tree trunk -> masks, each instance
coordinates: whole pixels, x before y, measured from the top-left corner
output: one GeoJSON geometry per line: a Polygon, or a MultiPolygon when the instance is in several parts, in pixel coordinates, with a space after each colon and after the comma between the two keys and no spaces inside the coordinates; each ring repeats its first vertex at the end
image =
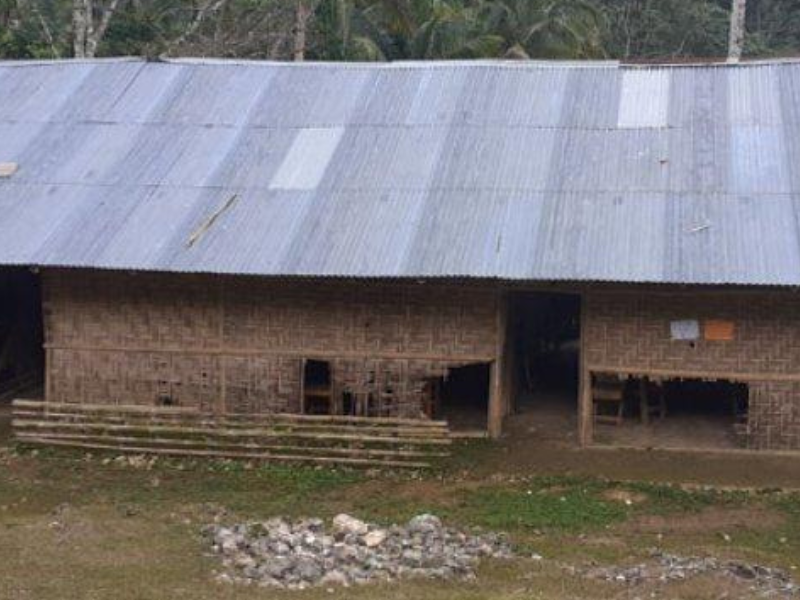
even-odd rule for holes
{"type": "Polygon", "coordinates": [[[733,63],[739,62],[742,55],[745,35],[746,0],[732,0],[729,36],[728,62],[733,63]]]}
{"type": "Polygon", "coordinates": [[[100,42],[105,35],[112,19],[122,0],[111,0],[106,6],[102,7],[102,13],[96,28],[95,25],[93,0],[73,0],[72,7],[73,53],[75,58],[94,58],[100,42]]]}
{"type": "Polygon", "coordinates": [[[307,25],[313,11],[310,6],[306,5],[306,0],[297,0],[295,16],[294,37],[294,42],[293,61],[303,61],[305,58],[307,39],[307,25]]]}
{"type": "Polygon", "coordinates": [[[86,55],[91,58],[95,57],[99,42],[104,38],[112,19],[120,4],[121,0],[111,0],[109,4],[104,9],[96,30],[92,22],[91,13],[89,19],[90,25],[87,36],[87,48],[86,55]]]}
{"type": "Polygon", "coordinates": [[[175,48],[179,47],[196,33],[200,28],[207,16],[224,8],[228,0],[208,0],[202,7],[198,9],[193,19],[182,33],[182,34],[173,40],[168,44],[164,54],[167,55],[175,48]]]}
{"type": "Polygon", "coordinates": [[[73,52],[74,58],[86,58],[86,46],[88,23],[87,21],[91,20],[91,0],[73,0],[72,7],[73,52]]]}

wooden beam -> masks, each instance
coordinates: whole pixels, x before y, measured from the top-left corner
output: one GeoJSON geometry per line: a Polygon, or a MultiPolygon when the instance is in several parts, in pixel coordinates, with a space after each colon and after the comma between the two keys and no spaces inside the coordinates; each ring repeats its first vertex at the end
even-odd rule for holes
{"type": "Polygon", "coordinates": [[[196,449],[154,448],[143,446],[130,446],[49,439],[45,437],[38,437],[32,436],[25,439],[23,443],[50,446],[54,445],[95,450],[104,450],[117,452],[141,454],[153,454],[183,457],[199,457],[222,458],[273,461],[298,462],[307,462],[317,464],[328,464],[373,467],[383,466],[417,468],[429,468],[430,464],[426,462],[394,460],[382,460],[370,458],[338,457],[309,456],[299,455],[279,455],[263,452],[238,452],[196,449]]]}
{"type": "Polygon", "coordinates": [[[442,452],[430,450],[378,449],[373,448],[308,446],[281,444],[266,444],[250,442],[230,442],[202,439],[148,438],[133,436],[118,436],[110,437],[101,435],[81,434],[33,432],[17,432],[16,439],[23,442],[28,439],[53,441],[126,445],[136,444],[156,447],[191,448],[236,451],[292,452],[304,454],[357,456],[366,457],[407,458],[438,458],[450,456],[449,452],[442,452]]]}
{"type": "MultiPolygon", "coordinates": [[[[225,356],[217,356],[218,363],[220,392],[215,405],[215,412],[222,415],[227,409],[227,378],[225,356]]],[[[225,346],[225,290],[224,288],[225,280],[219,279],[217,286],[218,288],[218,316],[218,342],[221,348],[225,346]]]]}
{"type": "Polygon", "coordinates": [[[578,398],[578,435],[580,445],[584,447],[591,445],[593,441],[593,403],[591,387],[591,372],[587,364],[587,354],[585,337],[587,312],[586,308],[587,294],[582,294],[580,300],[579,325],[580,336],[579,345],[579,375],[578,398]]]}
{"type": "Polygon", "coordinates": [[[448,429],[402,426],[373,426],[366,424],[343,424],[271,422],[251,423],[221,419],[177,419],[169,417],[130,415],[121,416],[109,415],[94,415],[74,413],[58,413],[49,411],[45,413],[15,408],[12,413],[13,417],[21,421],[26,420],[39,421],[43,419],[53,423],[83,423],[93,425],[126,425],[143,427],[160,426],[199,427],[206,428],[211,432],[222,430],[245,431],[259,425],[271,427],[275,430],[290,435],[296,433],[314,433],[361,434],[390,436],[413,439],[449,438],[448,429]]]}
{"type": "Polygon", "coordinates": [[[744,383],[753,382],[777,382],[800,383],[800,375],[794,374],[769,373],[735,372],[707,370],[647,368],[635,367],[625,367],[591,364],[587,368],[593,372],[598,373],[620,375],[628,375],[636,377],[691,379],[721,379],[744,383]]]}
{"type": "Polygon", "coordinates": [[[98,431],[112,435],[116,433],[139,433],[143,435],[203,435],[211,437],[240,438],[268,438],[279,439],[288,438],[299,439],[399,445],[451,445],[451,438],[442,436],[432,437],[398,437],[373,434],[307,432],[296,432],[280,428],[270,428],[264,427],[244,429],[227,429],[179,425],[136,425],[105,423],[44,421],[38,420],[14,419],[11,426],[16,430],[53,430],[98,431]]]}
{"type": "Polygon", "coordinates": [[[503,421],[506,411],[506,404],[507,400],[505,374],[505,347],[508,305],[508,297],[502,289],[498,289],[496,308],[496,345],[495,358],[491,365],[491,379],[487,421],[488,425],[487,429],[490,437],[496,439],[502,435],[503,421]]]}
{"type": "MultiPolygon", "coordinates": [[[[339,415],[303,415],[291,413],[224,413],[224,419],[260,422],[265,421],[314,422],[338,424],[349,423],[395,426],[408,425],[416,427],[442,428],[447,429],[448,421],[395,417],[366,417],[339,415]]],[[[45,402],[39,400],[17,399],[13,401],[14,408],[24,408],[45,411],[65,411],[83,413],[99,412],[116,414],[175,415],[193,417],[214,418],[214,414],[201,412],[197,409],[189,407],[164,406],[118,405],[45,402]]]]}
{"type": "Polygon", "coordinates": [[[586,365],[582,365],[580,370],[579,393],[578,423],[579,431],[579,441],[581,446],[585,447],[593,444],[593,402],[591,388],[591,373],[586,365]]]}
{"type": "Polygon", "coordinates": [[[259,357],[276,356],[290,358],[306,358],[312,360],[355,359],[422,360],[462,363],[469,364],[491,362],[494,356],[455,353],[451,354],[375,351],[370,350],[358,351],[327,351],[296,349],[254,349],[221,347],[223,348],[193,348],[134,346],[102,346],[77,344],[69,346],[57,344],[45,344],[44,349],[55,351],[153,353],[188,355],[259,357]]]}

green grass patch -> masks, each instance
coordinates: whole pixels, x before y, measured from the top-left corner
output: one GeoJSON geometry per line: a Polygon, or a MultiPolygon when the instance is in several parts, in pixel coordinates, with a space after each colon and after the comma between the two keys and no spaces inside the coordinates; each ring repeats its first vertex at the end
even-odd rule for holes
{"type": "Polygon", "coordinates": [[[665,515],[678,513],[697,512],[713,506],[720,507],[732,508],[744,505],[749,500],[748,492],[711,489],[687,489],[677,486],[644,482],[633,482],[616,484],[617,488],[644,495],[647,499],[640,506],[646,513],[665,515]]]}
{"type": "Polygon", "coordinates": [[[599,499],[596,488],[586,485],[555,490],[546,488],[485,488],[465,493],[457,511],[459,520],[489,528],[507,531],[519,529],[531,529],[577,531],[603,527],[626,519],[630,511],[623,505],[599,499]]]}
{"type": "Polygon", "coordinates": [[[234,461],[201,461],[166,459],[157,460],[151,468],[137,468],[112,461],[104,461],[105,455],[96,455],[87,460],[84,455],[71,452],[43,452],[34,456],[24,455],[18,461],[25,465],[25,473],[17,478],[8,477],[0,479],[0,505],[16,505],[17,511],[46,510],[62,503],[80,505],[104,502],[117,505],[138,506],[143,510],[154,507],[176,510],[190,504],[215,504],[247,517],[258,517],[276,514],[297,515],[318,513],[325,507],[324,496],[330,492],[362,481],[363,474],[355,471],[280,464],[252,464],[234,461]]]}

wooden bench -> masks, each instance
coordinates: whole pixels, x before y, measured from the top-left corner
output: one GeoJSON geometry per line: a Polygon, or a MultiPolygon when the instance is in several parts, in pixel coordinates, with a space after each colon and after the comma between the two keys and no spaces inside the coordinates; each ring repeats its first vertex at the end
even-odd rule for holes
{"type": "Polygon", "coordinates": [[[601,423],[617,425],[621,425],[623,421],[625,382],[615,378],[607,377],[596,375],[593,379],[591,392],[592,394],[593,416],[595,423],[601,423]]]}

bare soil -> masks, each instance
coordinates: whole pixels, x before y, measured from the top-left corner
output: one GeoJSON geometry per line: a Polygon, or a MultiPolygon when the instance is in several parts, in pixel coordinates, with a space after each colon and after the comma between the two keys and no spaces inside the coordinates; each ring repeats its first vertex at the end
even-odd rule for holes
{"type": "Polygon", "coordinates": [[[108,456],[58,451],[18,452],[7,438],[0,442],[0,600],[205,600],[290,598],[300,600],[328,598],[399,600],[511,599],[590,600],[605,598],[734,599],[755,597],[741,583],[719,575],[705,575],[684,581],[654,582],[633,585],[589,579],[573,569],[589,565],[631,565],[646,561],[655,547],[681,555],[725,557],[779,568],[800,579],[800,494],[777,492],[777,488],[800,489],[800,457],[575,448],[573,433],[521,417],[510,421],[510,435],[497,443],[477,441],[456,445],[454,458],[432,473],[370,473],[199,461],[159,461],[153,466],[132,466],[108,456]],[[520,556],[513,561],[489,561],[481,565],[475,582],[409,581],[395,584],[291,593],[214,583],[215,559],[208,556],[199,532],[202,525],[218,520],[235,522],[276,516],[331,516],[341,511],[379,522],[397,522],[424,511],[435,512],[454,525],[506,531],[520,556]]]}
{"type": "MultiPolygon", "coordinates": [[[[642,480],[739,488],[771,488],[800,489],[800,451],[792,453],[746,452],[714,449],[685,451],[674,449],[619,448],[598,445],[583,449],[577,445],[576,418],[569,404],[549,402],[540,407],[530,407],[507,420],[506,435],[499,443],[491,445],[480,465],[474,465],[482,473],[580,475],[601,477],[616,480],[642,480]]],[[[686,433],[685,446],[696,445],[696,440],[686,433]]]]}
{"type": "Polygon", "coordinates": [[[683,534],[689,535],[698,534],[717,534],[747,531],[752,532],[765,532],[772,531],[786,524],[785,516],[761,506],[751,506],[743,508],[733,508],[711,507],[695,513],[672,515],[644,515],[631,519],[619,527],[617,531],[641,534],[655,533],[668,535],[683,534]]]}

